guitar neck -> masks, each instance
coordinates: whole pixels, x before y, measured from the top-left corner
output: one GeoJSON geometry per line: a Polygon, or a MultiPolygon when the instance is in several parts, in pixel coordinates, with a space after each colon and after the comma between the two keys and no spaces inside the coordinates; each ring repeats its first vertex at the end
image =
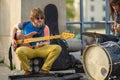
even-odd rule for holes
{"type": "Polygon", "coordinates": [[[40,41],[45,40],[49,40],[54,39],[61,38],[61,35],[56,35],[54,36],[50,36],[44,37],[32,38],[25,39],[21,40],[17,40],[17,44],[22,44],[20,43],[24,44],[27,44],[28,43],[40,41]]]}

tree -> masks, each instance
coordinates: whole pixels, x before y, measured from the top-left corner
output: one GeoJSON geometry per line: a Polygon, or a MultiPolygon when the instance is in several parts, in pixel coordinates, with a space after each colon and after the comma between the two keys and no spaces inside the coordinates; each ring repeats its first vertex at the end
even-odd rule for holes
{"type": "Polygon", "coordinates": [[[67,20],[70,21],[73,17],[74,19],[74,11],[73,2],[75,1],[71,0],[66,0],[66,8],[67,20]]]}

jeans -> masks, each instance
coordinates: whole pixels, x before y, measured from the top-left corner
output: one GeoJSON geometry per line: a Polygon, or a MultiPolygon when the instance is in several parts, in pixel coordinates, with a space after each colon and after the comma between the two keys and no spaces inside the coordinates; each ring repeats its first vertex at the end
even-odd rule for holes
{"type": "Polygon", "coordinates": [[[26,71],[31,71],[30,64],[29,66],[28,60],[33,58],[38,57],[45,58],[44,64],[43,65],[41,69],[44,70],[49,71],[51,69],[52,65],[56,59],[59,55],[61,51],[61,47],[58,45],[47,45],[37,48],[33,49],[25,46],[18,47],[16,50],[16,53],[18,57],[21,62],[23,70],[26,71]]]}

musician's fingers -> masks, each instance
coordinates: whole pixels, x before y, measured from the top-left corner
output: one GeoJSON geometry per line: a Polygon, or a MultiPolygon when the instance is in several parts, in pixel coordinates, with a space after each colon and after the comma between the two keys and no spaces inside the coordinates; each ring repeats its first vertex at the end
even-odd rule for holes
{"type": "Polygon", "coordinates": [[[39,45],[38,41],[36,44],[37,48],[39,45]]]}
{"type": "Polygon", "coordinates": [[[39,44],[39,41],[36,45],[36,47],[40,47],[44,45],[43,42],[40,42],[39,44]]]}
{"type": "Polygon", "coordinates": [[[114,29],[114,25],[112,25],[112,29],[114,29]]]}
{"type": "Polygon", "coordinates": [[[114,30],[117,30],[117,27],[114,27],[114,30]]]}
{"type": "Polygon", "coordinates": [[[16,40],[13,39],[12,42],[12,46],[16,48],[17,47],[17,43],[16,40]]]}
{"type": "Polygon", "coordinates": [[[117,25],[115,24],[113,24],[112,27],[113,28],[117,27],[117,25]]]}

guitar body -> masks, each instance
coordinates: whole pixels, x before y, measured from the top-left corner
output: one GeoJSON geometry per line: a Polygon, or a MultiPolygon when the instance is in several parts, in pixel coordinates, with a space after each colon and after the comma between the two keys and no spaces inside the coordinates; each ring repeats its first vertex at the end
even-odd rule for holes
{"type": "MultiPolygon", "coordinates": [[[[16,34],[16,38],[15,39],[17,40],[23,40],[29,38],[30,38],[36,34],[37,33],[32,32],[26,35],[22,34],[21,32],[17,32],[16,34]]],[[[21,42],[21,44],[17,44],[17,46],[18,47],[14,48],[14,52],[16,49],[17,48],[21,46],[26,46],[32,48],[34,48],[28,43],[24,44],[24,41],[22,44],[22,41],[21,42]]]]}

